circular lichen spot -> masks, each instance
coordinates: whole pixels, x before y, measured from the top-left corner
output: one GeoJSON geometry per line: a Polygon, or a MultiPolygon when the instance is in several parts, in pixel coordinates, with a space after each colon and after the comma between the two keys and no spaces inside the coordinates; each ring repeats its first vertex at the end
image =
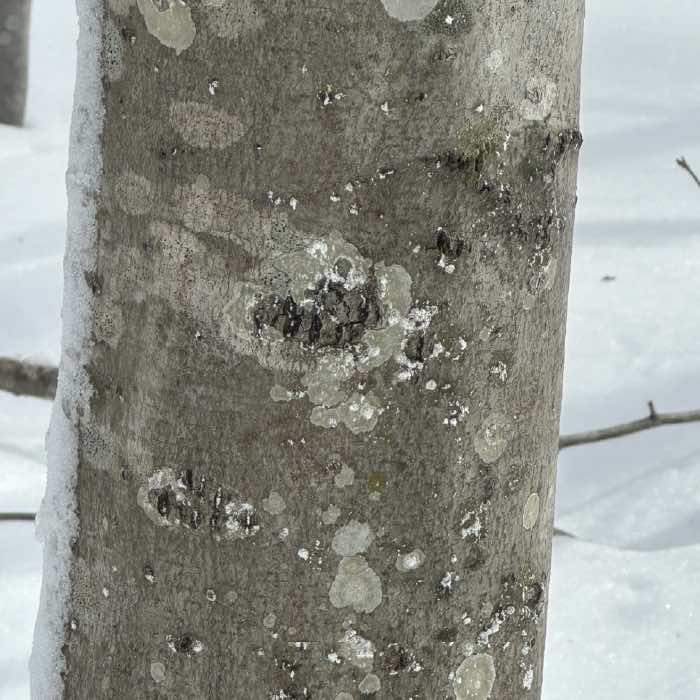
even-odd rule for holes
{"type": "Polygon", "coordinates": [[[274,515],[279,515],[286,509],[286,505],[284,500],[279,493],[272,490],[267,498],[263,499],[262,504],[264,510],[268,513],[274,515]]]}
{"type": "Polygon", "coordinates": [[[164,663],[158,662],[152,662],[150,666],[150,673],[153,680],[157,683],[162,683],[165,679],[166,676],[164,663]]]}
{"type": "Polygon", "coordinates": [[[357,612],[371,613],[379,606],[382,600],[382,592],[381,581],[377,575],[369,566],[365,558],[359,554],[340,561],[338,571],[329,591],[329,597],[333,606],[337,608],[351,607],[357,612]]]}
{"type": "Polygon", "coordinates": [[[485,463],[489,464],[498,460],[503,454],[514,433],[513,427],[511,423],[504,415],[493,413],[485,419],[474,438],[474,446],[477,453],[485,463]]]}
{"type": "Polygon", "coordinates": [[[374,674],[371,673],[366,675],[359,685],[358,688],[361,694],[366,695],[376,694],[381,688],[381,683],[379,678],[374,674]]]}
{"type": "Polygon", "coordinates": [[[343,557],[351,557],[356,554],[366,552],[373,540],[373,535],[368,524],[353,520],[336,531],[332,543],[332,547],[335,553],[343,557]]]}
{"type": "Polygon", "coordinates": [[[244,131],[243,125],[236,116],[207,104],[191,101],[172,103],[170,111],[170,120],[172,125],[188,145],[198,148],[207,149],[222,149],[230,146],[242,138],[244,131]]]}
{"type": "Polygon", "coordinates": [[[457,700],[488,700],[491,696],[496,674],[493,657],[488,654],[478,654],[465,659],[454,674],[453,687],[457,700]]]}
{"type": "Polygon", "coordinates": [[[539,495],[535,492],[531,493],[526,502],[524,507],[522,520],[524,528],[529,531],[534,527],[538,519],[540,508],[540,500],[539,495]]]}

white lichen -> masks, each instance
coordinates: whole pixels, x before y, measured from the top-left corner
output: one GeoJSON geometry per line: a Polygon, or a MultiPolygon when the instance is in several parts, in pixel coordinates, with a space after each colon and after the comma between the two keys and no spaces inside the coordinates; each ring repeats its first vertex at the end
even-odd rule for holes
{"type": "Polygon", "coordinates": [[[374,644],[370,641],[361,636],[358,632],[351,628],[345,631],[344,635],[338,642],[338,650],[343,658],[357,668],[365,672],[371,671],[373,667],[376,648],[374,644]]]}
{"type": "Polygon", "coordinates": [[[403,573],[413,572],[422,566],[425,561],[425,555],[421,549],[415,549],[409,552],[397,554],[395,565],[397,570],[403,573]]]}

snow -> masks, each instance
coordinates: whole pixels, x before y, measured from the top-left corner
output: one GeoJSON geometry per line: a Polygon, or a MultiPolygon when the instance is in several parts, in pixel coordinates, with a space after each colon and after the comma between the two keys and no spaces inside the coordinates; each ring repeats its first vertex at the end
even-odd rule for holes
{"type": "MultiPolygon", "coordinates": [[[[695,0],[650,0],[641,11],[625,0],[588,0],[583,89],[583,146],[569,320],[562,432],[574,432],[643,416],[650,398],[660,411],[698,408],[700,315],[700,189],[673,162],[681,153],[700,170],[700,94],[696,78],[699,5],[695,0]]],[[[557,525],[578,537],[555,540],[545,673],[544,700],[641,700],[649,697],[695,700],[700,696],[700,668],[694,656],[700,641],[700,603],[696,591],[700,568],[700,428],[693,424],[652,431],[612,442],[563,451],[559,465],[557,525]]],[[[64,185],[77,30],[75,16],[54,0],[34,0],[28,129],[0,128],[0,329],[0,353],[56,363],[59,357],[61,273],[67,203],[64,185]]],[[[0,700],[25,700],[30,696],[27,665],[32,642],[32,626],[39,604],[42,554],[30,523],[0,523],[0,700]]],[[[46,401],[0,395],[0,510],[37,510],[47,479],[43,443],[51,408],[46,401]]],[[[65,509],[66,470],[60,470],[47,498],[65,509]]],[[[54,520],[44,510],[42,527],[62,533],[54,547],[65,546],[67,519],[54,520]]],[[[51,699],[51,677],[40,674],[34,697],[51,699]]],[[[63,462],[73,449],[68,425],[54,433],[64,444],[63,462]]],[[[39,646],[36,651],[51,658],[52,648],[39,646]]]]}

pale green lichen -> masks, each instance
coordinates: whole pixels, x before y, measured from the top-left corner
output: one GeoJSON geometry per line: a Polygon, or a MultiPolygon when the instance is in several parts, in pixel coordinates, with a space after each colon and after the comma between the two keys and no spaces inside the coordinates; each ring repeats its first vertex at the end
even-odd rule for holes
{"type": "Polygon", "coordinates": [[[208,104],[191,101],[173,102],[170,109],[170,120],[173,127],[188,145],[203,149],[224,149],[236,143],[242,138],[244,131],[243,125],[236,116],[208,104]]]}
{"type": "Polygon", "coordinates": [[[522,520],[524,528],[529,531],[534,527],[538,519],[540,510],[540,500],[539,496],[536,492],[532,492],[528,498],[524,506],[522,520]]]}
{"type": "Polygon", "coordinates": [[[268,497],[262,500],[262,506],[265,511],[273,515],[278,515],[285,511],[286,505],[284,500],[279,493],[275,491],[271,491],[268,497]]]}
{"type": "Polygon", "coordinates": [[[428,16],[440,0],[382,0],[382,3],[388,15],[401,21],[413,21],[422,19],[428,16]]]}
{"type": "Polygon", "coordinates": [[[364,695],[369,695],[378,693],[381,688],[381,682],[377,675],[370,673],[365,676],[358,686],[360,693],[364,695]]]}
{"type": "Polygon", "coordinates": [[[164,45],[175,50],[177,56],[192,45],[196,32],[196,28],[192,19],[190,7],[181,0],[166,0],[168,6],[162,9],[160,1],[152,0],[137,0],[138,7],[142,14],[148,31],[164,45]]]}
{"type": "Polygon", "coordinates": [[[453,684],[456,700],[487,700],[491,698],[491,694],[496,677],[496,673],[493,656],[487,654],[478,654],[465,659],[454,674],[453,684]]]}
{"type": "Polygon", "coordinates": [[[381,580],[371,568],[364,557],[359,555],[341,559],[336,576],[329,590],[329,598],[332,605],[337,608],[352,607],[355,612],[362,613],[371,613],[381,604],[382,598],[381,580]]]}
{"type": "Polygon", "coordinates": [[[375,537],[367,523],[361,523],[356,520],[352,520],[344,526],[338,529],[332,541],[332,548],[335,553],[343,557],[347,557],[366,552],[375,537]]]}
{"type": "Polygon", "coordinates": [[[466,161],[478,161],[493,153],[503,145],[506,135],[505,131],[496,118],[492,117],[484,117],[467,122],[457,133],[457,147],[460,154],[466,161]]]}
{"type": "Polygon", "coordinates": [[[147,213],[151,210],[153,203],[153,187],[150,181],[145,177],[130,170],[126,170],[119,174],[114,181],[114,195],[117,205],[126,213],[132,215],[142,215],[147,213]]]}
{"type": "Polygon", "coordinates": [[[513,436],[514,432],[512,424],[504,415],[493,413],[486,418],[477,432],[474,438],[474,446],[477,453],[485,463],[489,464],[498,460],[502,455],[513,436]]]}

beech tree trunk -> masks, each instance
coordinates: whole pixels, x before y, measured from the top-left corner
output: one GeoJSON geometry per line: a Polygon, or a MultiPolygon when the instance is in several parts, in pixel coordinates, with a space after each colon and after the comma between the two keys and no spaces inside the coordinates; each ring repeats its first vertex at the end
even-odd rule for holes
{"type": "Polygon", "coordinates": [[[283,0],[83,0],[80,72],[74,125],[63,360],[51,438],[52,468],[44,511],[47,564],[33,670],[34,698],[439,698],[511,700],[540,697],[577,154],[583,0],[326,0],[323,4],[283,0]]]}
{"type": "Polygon", "coordinates": [[[28,73],[28,55],[30,12],[31,0],[1,0],[0,5],[0,123],[18,126],[23,124],[26,100],[28,73]]]}

